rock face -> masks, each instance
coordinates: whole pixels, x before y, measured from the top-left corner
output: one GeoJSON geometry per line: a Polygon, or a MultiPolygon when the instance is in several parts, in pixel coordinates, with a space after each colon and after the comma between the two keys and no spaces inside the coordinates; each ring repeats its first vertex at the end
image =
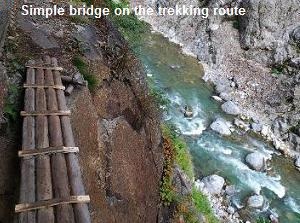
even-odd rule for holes
{"type": "Polygon", "coordinates": [[[231,101],[228,101],[224,103],[224,105],[223,103],[221,107],[224,112],[228,114],[235,115],[239,115],[241,113],[240,109],[235,103],[231,101]]]}
{"type": "Polygon", "coordinates": [[[246,156],[246,161],[249,166],[253,169],[259,171],[264,170],[266,165],[266,157],[262,154],[258,152],[253,152],[255,153],[251,153],[246,156]]]}
{"type": "Polygon", "coordinates": [[[263,206],[264,202],[264,197],[260,195],[254,195],[250,197],[249,197],[247,201],[248,206],[254,208],[259,208],[263,206]]]}
{"type": "Polygon", "coordinates": [[[216,175],[212,175],[210,176],[205,177],[200,181],[203,183],[205,188],[210,194],[215,195],[219,194],[221,193],[225,183],[225,181],[223,177],[216,175]]]}
{"type": "Polygon", "coordinates": [[[218,118],[217,120],[213,122],[210,126],[211,129],[217,132],[222,135],[231,135],[231,132],[230,127],[232,126],[229,122],[222,118],[218,118]]]}

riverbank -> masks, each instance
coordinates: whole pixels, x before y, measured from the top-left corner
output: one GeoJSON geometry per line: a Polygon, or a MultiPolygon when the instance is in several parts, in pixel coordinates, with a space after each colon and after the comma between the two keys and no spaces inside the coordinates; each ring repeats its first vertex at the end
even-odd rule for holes
{"type": "MultiPolygon", "coordinates": [[[[295,93],[297,86],[297,73],[300,71],[292,65],[291,67],[287,66],[288,62],[291,58],[297,58],[297,50],[287,46],[289,54],[284,54],[285,51],[281,48],[277,48],[275,55],[271,54],[272,47],[268,50],[262,51],[248,43],[250,50],[245,49],[244,39],[239,40],[247,28],[247,24],[243,24],[243,18],[230,18],[212,17],[206,20],[199,18],[193,19],[187,16],[183,19],[175,16],[146,16],[140,18],[150,24],[154,30],[161,33],[172,41],[181,45],[184,53],[197,57],[204,66],[205,70],[204,80],[211,82],[215,85],[216,93],[224,102],[229,101],[236,103],[241,110],[241,114],[251,120],[250,127],[253,125],[259,125],[263,131],[255,131],[266,139],[272,142],[275,148],[296,161],[295,163],[299,163],[298,134],[291,130],[297,128],[299,121],[297,117],[298,108],[295,93]],[[279,57],[280,52],[288,58],[279,57]],[[275,58],[273,62],[271,58],[275,58]],[[225,36],[229,38],[222,38],[225,36]]],[[[131,2],[133,6],[140,4],[146,6],[156,7],[156,4],[162,7],[166,6],[170,7],[176,4],[185,4],[198,5],[198,2],[190,0],[185,2],[177,1],[170,3],[162,1],[158,1],[151,3],[135,0],[131,2]]],[[[289,2],[290,7],[296,8],[295,12],[291,13],[291,21],[280,21],[286,25],[286,30],[278,30],[278,32],[290,32],[292,39],[297,26],[293,25],[292,21],[297,20],[298,16],[296,12],[298,7],[289,2]]],[[[250,19],[251,23],[256,23],[256,18],[252,18],[249,14],[246,17],[250,19]]],[[[252,36],[246,31],[247,38],[256,40],[256,36],[252,36]]],[[[214,6],[225,6],[221,2],[217,2],[214,6]]],[[[283,11],[287,10],[287,6],[281,6],[283,11]]],[[[259,16],[269,19],[266,14],[259,16]]],[[[207,3],[206,7],[212,7],[211,3],[207,3]]],[[[281,41],[280,37],[276,37],[276,41],[281,41]]],[[[257,10],[255,3],[252,10],[257,10]]],[[[283,43],[288,45],[286,38],[283,43]]],[[[294,40],[289,40],[292,45],[294,40]]],[[[233,1],[232,5],[237,4],[233,1]]],[[[246,5],[245,8],[251,7],[246,5]]],[[[256,44],[259,45],[258,39],[256,44]]],[[[271,44],[266,42],[267,45],[271,44]]]]}

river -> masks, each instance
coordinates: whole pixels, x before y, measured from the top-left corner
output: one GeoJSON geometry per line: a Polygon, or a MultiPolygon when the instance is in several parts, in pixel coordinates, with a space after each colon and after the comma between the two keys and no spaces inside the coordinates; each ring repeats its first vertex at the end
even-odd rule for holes
{"type": "Polygon", "coordinates": [[[255,219],[259,216],[268,214],[267,209],[276,212],[280,217],[280,222],[287,223],[293,223],[300,222],[300,174],[294,167],[293,163],[279,154],[267,143],[255,137],[248,134],[235,134],[229,137],[222,137],[208,128],[212,121],[219,117],[222,117],[231,121],[234,117],[224,114],[220,108],[220,103],[212,99],[213,91],[213,87],[201,79],[204,73],[202,65],[194,58],[183,54],[179,46],[170,42],[160,34],[152,33],[148,33],[143,36],[142,41],[135,49],[147,72],[148,78],[154,85],[165,93],[171,102],[168,112],[165,116],[165,120],[176,125],[187,142],[191,152],[195,169],[196,176],[200,178],[207,175],[213,174],[217,174],[225,178],[228,184],[234,184],[239,192],[235,195],[231,197],[232,204],[239,207],[245,206],[247,197],[255,193],[260,193],[264,196],[266,201],[263,210],[250,210],[246,208],[242,208],[240,212],[246,218],[255,219]],[[260,151],[264,153],[272,155],[272,170],[267,173],[251,170],[245,163],[245,156],[254,151],[260,151]],[[195,116],[191,119],[186,119],[182,113],[182,108],[186,105],[192,106],[195,116]]]}

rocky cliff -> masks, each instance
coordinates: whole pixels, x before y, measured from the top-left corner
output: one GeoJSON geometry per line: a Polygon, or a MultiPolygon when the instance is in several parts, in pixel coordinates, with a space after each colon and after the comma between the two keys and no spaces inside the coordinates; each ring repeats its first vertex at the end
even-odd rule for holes
{"type": "Polygon", "coordinates": [[[190,0],[157,0],[153,1],[147,0],[131,0],[133,6],[140,4],[154,8],[163,7],[175,7],[175,5],[191,5],[199,7],[208,7],[209,9],[221,7],[244,7],[247,12],[245,16],[215,16],[211,14],[207,19],[200,16],[146,16],[140,18],[153,25],[153,29],[162,33],[173,41],[182,45],[184,51],[197,57],[206,66],[205,80],[213,82],[216,86],[216,92],[224,101],[233,101],[240,106],[245,114],[253,119],[255,124],[266,125],[264,135],[273,142],[277,148],[295,157],[299,151],[299,133],[295,134],[291,129],[298,128],[299,119],[298,115],[299,109],[298,102],[300,49],[299,44],[300,16],[300,0],[291,0],[285,1],[277,0],[273,1],[265,0],[243,0],[239,1],[231,0],[210,0],[206,1],[190,0]]]}
{"type": "MultiPolygon", "coordinates": [[[[85,17],[54,17],[47,19],[41,17],[17,16],[16,30],[10,29],[6,39],[5,48],[2,58],[10,79],[8,87],[13,85],[22,86],[21,78],[24,73],[24,63],[30,59],[37,59],[46,54],[57,57],[60,66],[64,67],[64,75],[71,76],[79,71],[89,82],[89,87],[76,87],[68,99],[68,105],[72,110],[72,124],[77,144],[80,148],[80,160],[86,189],[91,198],[90,208],[93,223],[108,222],[156,222],[159,211],[160,198],[159,191],[163,165],[163,154],[162,150],[159,115],[148,92],[143,70],[138,61],[130,52],[124,39],[114,27],[106,18],[99,21],[92,21],[85,17]]],[[[12,222],[14,199],[14,187],[18,188],[17,183],[12,180],[0,182],[0,221],[12,222]],[[10,208],[3,208],[6,204],[10,208]]],[[[5,170],[17,170],[16,145],[8,154],[5,142],[11,139],[1,131],[7,125],[1,125],[0,144],[0,157],[5,157],[5,162],[1,162],[1,179],[15,179],[17,174],[12,171],[5,170]]],[[[39,1],[34,4],[45,7],[51,5],[53,1],[39,1]]],[[[0,89],[0,103],[2,116],[2,99],[6,93],[0,89]]],[[[58,3],[64,6],[69,3],[58,3]]],[[[11,102],[6,100],[6,104],[11,102]]]]}

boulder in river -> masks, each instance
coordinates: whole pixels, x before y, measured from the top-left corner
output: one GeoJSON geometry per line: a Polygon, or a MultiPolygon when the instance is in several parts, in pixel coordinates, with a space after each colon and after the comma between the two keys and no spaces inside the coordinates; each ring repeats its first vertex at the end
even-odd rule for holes
{"type": "Polygon", "coordinates": [[[295,166],[298,168],[300,168],[300,156],[298,157],[297,158],[295,162],[295,166]]]}
{"type": "Polygon", "coordinates": [[[230,128],[232,127],[231,123],[230,123],[224,119],[222,118],[217,118],[219,119],[215,119],[217,120],[213,122],[210,126],[211,129],[217,132],[222,135],[231,135],[231,131],[230,128]]]}
{"type": "Polygon", "coordinates": [[[221,107],[224,112],[228,114],[235,115],[239,115],[241,112],[240,108],[233,102],[232,101],[228,101],[224,103],[224,105],[223,103],[221,107]]]}
{"type": "Polygon", "coordinates": [[[184,111],[184,115],[186,118],[190,118],[193,117],[193,111],[191,107],[187,106],[185,106],[184,111]]]}
{"type": "Polygon", "coordinates": [[[251,153],[246,156],[246,161],[249,166],[253,169],[257,171],[260,171],[265,170],[266,166],[266,163],[267,157],[261,153],[257,152],[253,152],[255,153],[251,153]]]}
{"type": "Polygon", "coordinates": [[[250,196],[247,201],[248,206],[254,208],[259,208],[263,206],[264,202],[264,197],[261,195],[252,195],[254,196],[250,196]]]}
{"type": "Polygon", "coordinates": [[[211,176],[204,177],[201,182],[205,183],[204,184],[205,189],[211,194],[214,195],[221,194],[223,187],[225,183],[225,181],[223,177],[216,175],[209,175],[211,176]]]}

